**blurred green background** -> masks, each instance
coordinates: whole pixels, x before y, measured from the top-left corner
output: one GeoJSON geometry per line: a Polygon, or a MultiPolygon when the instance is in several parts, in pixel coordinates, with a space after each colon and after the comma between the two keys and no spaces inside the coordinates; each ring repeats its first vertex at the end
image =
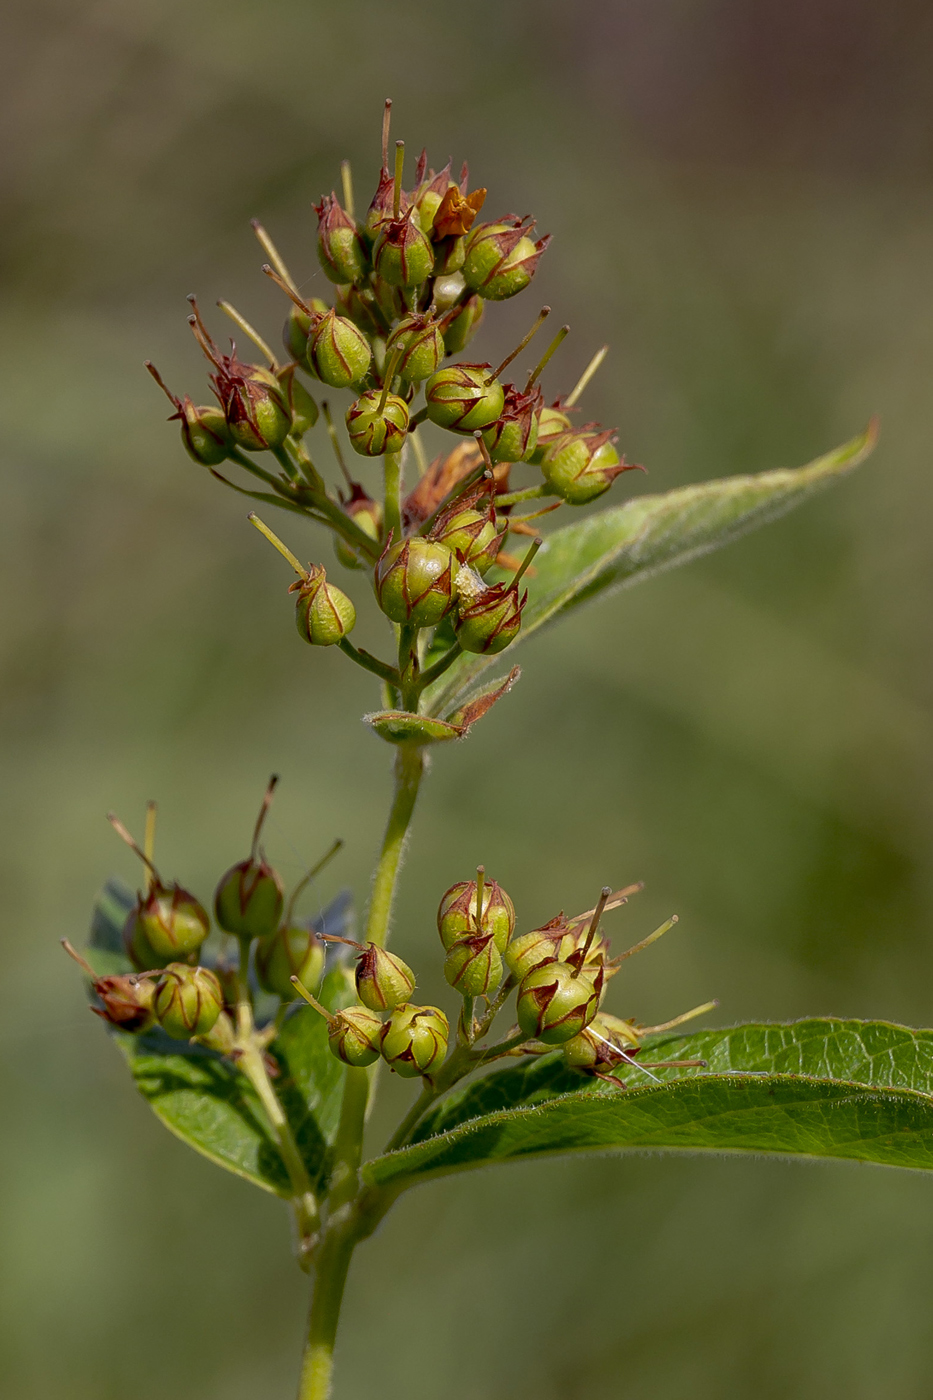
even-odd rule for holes
{"type": "MultiPolygon", "coordinates": [[[[649,1021],[718,995],[722,1021],[836,1012],[929,1024],[933,1015],[933,673],[929,646],[933,315],[933,17],[923,0],[547,0],[470,4],[217,0],[8,0],[3,21],[2,564],[2,1133],[0,1137],[0,1387],[7,1400],[280,1400],[293,1394],[306,1285],[290,1259],[285,1209],[177,1144],[137,1098],[56,940],[81,937],[102,878],[138,873],[102,818],[113,807],[138,830],[147,796],[161,803],[160,864],[207,898],[218,873],[242,854],[268,772],[282,772],[269,849],[290,879],[338,833],[349,843],[320,886],[323,900],[347,882],[363,897],[389,791],[388,751],[356,722],[375,697],[363,673],[297,644],[282,565],[244,521],[245,505],[188,461],[141,361],[150,355],[174,387],[203,399],[204,366],[185,326],[185,295],[228,296],[275,337],[283,303],[262,277],[248,217],[265,220],[309,293],[321,292],[310,209],[351,156],[361,198],[375,178],[382,98],[395,98],[395,133],[440,162],[468,157],[493,213],[532,210],[555,237],[531,293],[490,317],[478,349],[504,354],[545,300],[574,330],[544,387],[565,390],[602,340],[613,349],[586,402],[651,474],[619,482],[615,495],[810,460],[882,413],[882,446],[856,477],[787,520],[703,562],[600,604],[522,652],[523,681],[462,747],[437,755],[401,888],[396,947],[423,968],[437,952],[432,916],[440,892],[482,860],[512,893],[524,924],[587,906],[600,885],[644,878],[648,888],[611,926],[627,942],[676,909],[681,925],[615,984],[613,1009],[649,1021]]],[[[842,1166],[632,1156],[517,1166],[413,1192],[359,1255],[339,1347],[339,1397],[606,1400],[928,1397],[933,1359],[933,1184],[920,1176],[842,1166]]],[[[309,526],[276,520],[305,556],[325,547],[309,526]]]]}

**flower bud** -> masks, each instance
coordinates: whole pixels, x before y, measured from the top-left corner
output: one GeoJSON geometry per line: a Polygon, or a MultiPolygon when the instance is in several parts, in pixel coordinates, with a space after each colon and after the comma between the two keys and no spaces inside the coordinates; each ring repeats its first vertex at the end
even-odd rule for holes
{"type": "Polygon", "coordinates": [[[471,341],[479,328],[484,315],[484,302],[475,294],[470,297],[450,320],[446,321],[443,334],[445,352],[449,355],[461,353],[471,341]]]}
{"type": "Polygon", "coordinates": [[[456,554],[457,558],[479,573],[484,573],[495,563],[503,537],[497,530],[495,510],[491,497],[483,510],[481,497],[463,504],[455,503],[439,517],[430,534],[430,539],[442,542],[456,554]]]}
{"type": "Polygon", "coordinates": [[[560,1044],[579,1034],[591,1023],[597,1013],[603,977],[599,973],[595,980],[584,973],[577,975],[567,963],[557,962],[533,968],[522,980],[517,993],[517,1017],[520,1028],[530,1038],[541,1040],[546,1044],[560,1044]]]}
{"type": "Polygon", "coordinates": [[[521,981],[532,970],[546,964],[561,961],[564,948],[564,939],[568,940],[565,950],[572,951],[569,926],[561,915],[547,925],[512,939],[505,951],[504,960],[511,974],[521,981]]]}
{"type": "MultiPolygon", "coordinates": [[[[382,507],[378,502],[372,499],[358,483],[353,483],[352,493],[349,500],[342,500],[343,509],[350,516],[363,532],[376,542],[380,537],[382,518],[382,507]]],[[[363,561],[354,548],[338,535],[334,539],[335,552],[339,561],[347,568],[360,569],[367,567],[368,563],[363,561]]]]}
{"type": "Polygon", "coordinates": [[[500,955],[505,954],[515,926],[515,912],[513,903],[508,895],[495,880],[484,877],[481,905],[481,919],[478,925],[476,917],[477,893],[477,880],[458,882],[445,892],[438,908],[437,927],[444,947],[448,950],[459,940],[475,936],[492,934],[495,946],[500,955]]]}
{"type": "Polygon", "coordinates": [[[291,429],[291,416],[281,387],[273,372],[262,367],[244,364],[234,355],[219,357],[217,373],[212,378],[233,442],[244,450],[255,452],[277,448],[283,444],[291,429]]]}
{"type": "Polygon", "coordinates": [[[535,465],[540,465],[548,452],[558,438],[571,431],[573,426],[569,416],[558,405],[559,401],[553,405],[543,407],[538,416],[538,428],[535,446],[525,460],[535,465]]]}
{"type": "Polygon", "coordinates": [[[487,427],[498,419],[504,406],[504,390],[497,380],[489,378],[490,364],[458,364],[440,370],[429,378],[425,386],[425,394],[428,416],[436,424],[451,431],[467,434],[487,427]]]}
{"type": "Polygon", "coordinates": [[[339,316],[331,309],[315,326],[310,342],[309,360],[316,375],[325,383],[334,388],[346,388],[359,383],[369,371],[372,357],[371,347],[363,333],[348,319],[339,316]]]}
{"type": "Polygon", "coordinates": [[[296,975],[305,986],[313,988],[319,984],[324,969],[325,953],[323,944],[314,931],[303,927],[283,924],[275,932],[260,939],[256,947],[255,966],[258,980],[264,990],[278,996],[284,1001],[293,1001],[298,994],[290,978],[296,975]]]}
{"type": "Polygon", "coordinates": [[[374,579],[377,598],[380,607],[392,622],[412,624],[417,627],[433,626],[450,611],[456,596],[454,577],[455,557],[447,545],[418,536],[412,536],[397,544],[388,545],[376,565],[374,579]]]}
{"type": "Polygon", "coordinates": [[[382,1029],[381,1053],[391,1069],[403,1077],[415,1077],[429,1074],[441,1064],[446,1053],[449,1031],[449,1024],[443,1012],[433,1006],[419,1007],[408,1004],[395,1010],[382,1029]]]}
{"type": "Polygon", "coordinates": [[[167,958],[184,957],[197,952],[208,935],[210,925],[207,913],[194,896],[184,890],[176,883],[170,889],[155,881],[145,896],[140,898],[136,912],[136,936],[144,940],[159,959],[155,966],[160,966],[167,958]]]}
{"type": "Polygon", "coordinates": [[[500,222],[483,224],[477,227],[468,239],[462,272],[467,285],[485,299],[504,300],[522,291],[531,281],[541,255],[549,242],[549,235],[533,243],[530,235],[534,228],[534,220],[524,220],[512,216],[500,222]]]}
{"type": "Polygon", "coordinates": [[[356,451],[362,455],[372,457],[400,451],[406,437],[409,420],[408,406],[402,398],[391,393],[387,394],[382,404],[382,390],[374,389],[364,393],[351,405],[346,414],[346,422],[351,444],[356,451]]]}
{"type": "Polygon", "coordinates": [[[367,271],[367,261],[362,241],[354,222],[339,204],[335,194],[323,197],[321,203],[314,207],[319,219],[318,240],[318,254],[321,265],[327,277],[333,282],[339,284],[355,284],[363,281],[367,271]]]}
{"type": "Polygon", "coordinates": [[[154,1000],[155,1015],[163,1029],[174,1039],[187,1039],[208,1034],[217,1022],[223,1007],[223,997],[219,982],[214,973],[203,967],[191,967],[174,961],[168,965],[156,988],[154,1000]]]}
{"type": "Polygon", "coordinates": [[[502,978],[502,960],[493,934],[489,932],[460,938],[451,945],[444,964],[444,975],[449,984],[464,997],[486,995],[494,992],[502,978]]]}
{"type": "Polygon", "coordinates": [[[297,592],[296,607],[296,622],[300,635],[312,645],[329,646],[337,643],[354,628],[356,619],[355,607],[349,597],[338,587],[327,582],[325,568],[312,565],[306,577],[293,584],[289,591],[297,592]]]}
{"type": "Polygon", "coordinates": [[[568,503],[576,505],[584,504],[603,494],[619,474],[631,468],[619,456],[612,441],[612,430],[597,432],[582,430],[567,432],[555,440],[546,453],[541,464],[541,469],[548,486],[568,503]]]}
{"type": "Polygon", "coordinates": [[[487,588],[476,601],[458,609],[458,615],[454,627],[457,639],[464,651],[480,654],[498,654],[514,641],[520,631],[522,612],[527,600],[527,590],[520,598],[518,587],[513,584],[500,583],[487,588]]]}
{"type": "Polygon", "coordinates": [[[439,324],[420,314],[412,313],[403,319],[388,338],[386,345],[386,358],[387,364],[398,349],[402,349],[402,356],[397,366],[396,372],[405,384],[419,383],[437,371],[444,354],[444,340],[439,324]]]}
{"type": "Polygon", "coordinates": [[[379,227],[373,247],[373,264],[376,274],[392,287],[416,287],[424,283],[433,271],[435,255],[430,241],[410,213],[405,216],[384,221],[379,227]]]}
{"type": "Polygon", "coordinates": [[[93,982],[93,991],[102,1003],[102,1007],[92,1006],[91,1010],[116,1028],[129,1033],[141,1033],[150,1028],[154,1021],[153,1007],[155,990],[152,980],[123,975],[101,977],[93,982]]]}
{"type": "Polygon", "coordinates": [[[296,375],[294,365],[290,365],[279,371],[277,376],[284,395],[291,418],[291,435],[301,437],[315,426],[319,415],[318,405],[296,375]]]}
{"type": "Polygon", "coordinates": [[[398,957],[372,943],[366,943],[359,957],[355,976],[357,993],[363,1005],[375,1012],[390,1011],[409,1001],[416,984],[415,977],[409,966],[398,957]]]}
{"type": "Polygon", "coordinates": [[[363,1007],[354,1006],[334,1013],[328,1023],[329,1048],[336,1057],[344,1063],[357,1068],[366,1068],[379,1058],[383,1025],[378,1015],[363,1007]]]}
{"type": "Polygon", "coordinates": [[[242,938],[257,938],[271,935],[278,927],[284,903],[282,883],[278,873],[258,854],[235,864],[222,877],[215,892],[214,907],[216,920],[221,929],[242,938]]]}
{"type": "MultiPolygon", "coordinates": [[[[311,315],[293,303],[283,328],[282,339],[286,350],[293,360],[306,370],[313,373],[308,357],[309,339],[314,328],[315,322],[311,315]]],[[[326,315],[329,309],[324,301],[314,298],[309,304],[312,312],[319,317],[326,315]]]]}
{"type": "Polygon", "coordinates": [[[537,442],[539,427],[538,416],[542,406],[543,396],[537,387],[524,394],[511,385],[506,385],[504,392],[504,408],[497,421],[484,432],[483,439],[493,463],[525,461],[534,450],[537,442]]]}

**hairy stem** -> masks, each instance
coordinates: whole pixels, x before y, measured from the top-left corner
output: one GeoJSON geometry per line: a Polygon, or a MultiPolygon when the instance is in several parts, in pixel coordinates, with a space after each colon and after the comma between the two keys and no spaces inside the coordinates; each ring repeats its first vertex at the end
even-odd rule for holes
{"type": "Polygon", "coordinates": [[[307,1340],[298,1391],[298,1400],[327,1400],[331,1393],[334,1347],[345,1283],[356,1239],[348,1221],[330,1228],[324,1238],[317,1264],[314,1292],[310,1311],[307,1340]]]}

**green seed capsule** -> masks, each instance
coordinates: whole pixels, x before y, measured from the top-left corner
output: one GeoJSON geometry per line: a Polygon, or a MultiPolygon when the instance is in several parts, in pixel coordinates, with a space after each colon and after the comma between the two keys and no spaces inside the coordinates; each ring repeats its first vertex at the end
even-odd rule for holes
{"type": "Polygon", "coordinates": [[[292,585],[291,591],[296,591],[296,623],[301,636],[312,645],[329,646],[339,643],[355,626],[356,617],[355,608],[349,597],[340,589],[326,580],[326,572],[323,567],[312,565],[306,578],[292,585]]]}
{"type": "Polygon", "coordinates": [[[563,1061],[570,1067],[580,1069],[593,1074],[607,1073],[628,1058],[610,1024],[604,1017],[597,1015],[585,1030],[562,1044],[563,1061]]]}
{"type": "Polygon", "coordinates": [[[521,979],[532,970],[545,964],[561,961],[564,955],[566,942],[566,953],[572,950],[569,926],[563,918],[559,917],[543,928],[520,935],[511,941],[504,955],[505,962],[514,977],[521,979]]]}
{"type": "Polygon", "coordinates": [[[521,628],[522,611],[527,600],[527,592],[520,597],[517,586],[500,583],[487,588],[478,599],[465,607],[460,606],[454,627],[457,639],[464,651],[479,654],[498,654],[515,640],[521,628]]]}
{"type": "Polygon", "coordinates": [[[386,549],[376,565],[374,579],[377,599],[382,610],[391,621],[425,627],[436,625],[452,608],[456,595],[454,579],[455,556],[446,545],[416,535],[386,549]]]}
{"type": "Polygon", "coordinates": [[[250,857],[232,866],[221,879],[215,892],[214,907],[217,924],[226,932],[242,938],[260,938],[274,933],[280,922],[284,900],[282,883],[278,873],[263,859],[250,857]]]}
{"type": "Polygon", "coordinates": [[[386,358],[387,364],[400,348],[403,353],[395,372],[405,384],[418,384],[436,372],[444,356],[444,339],[438,323],[430,320],[425,316],[413,313],[403,319],[388,338],[386,345],[386,358]]]}
{"type": "Polygon", "coordinates": [[[407,288],[421,286],[433,272],[435,255],[430,240],[409,214],[403,218],[388,220],[380,225],[373,247],[373,264],[376,274],[391,286],[407,288]]]}
{"type": "Polygon", "coordinates": [[[470,297],[450,320],[446,322],[443,334],[445,352],[448,356],[461,353],[471,341],[481,325],[484,314],[484,304],[480,297],[474,294],[470,297]]]}
{"type": "Polygon", "coordinates": [[[212,406],[195,406],[186,395],[174,417],[181,420],[181,432],[183,445],[195,462],[205,466],[215,466],[227,459],[233,444],[225,416],[219,408],[212,406]]]}
{"type": "Polygon", "coordinates": [[[578,977],[567,963],[556,962],[534,968],[522,979],[517,996],[517,1015],[520,1028],[530,1038],[541,1040],[546,1044],[560,1044],[579,1034],[594,1018],[598,1010],[602,981],[601,970],[595,979],[582,972],[578,977]]]}
{"type": "Polygon", "coordinates": [[[366,392],[351,405],[346,414],[346,423],[351,444],[356,451],[362,455],[372,457],[400,451],[404,443],[409,423],[409,411],[406,402],[397,395],[388,394],[382,405],[382,390],[374,389],[366,392]]]}
{"type": "Polygon", "coordinates": [[[477,889],[476,880],[458,882],[447,890],[441,899],[437,916],[437,927],[444,947],[449,950],[461,938],[492,934],[496,948],[501,955],[505,954],[515,926],[515,909],[510,897],[495,880],[485,877],[483,887],[480,922],[476,919],[477,889]]]}
{"type": "Polygon", "coordinates": [[[449,1026],[446,1016],[437,1007],[404,1005],[394,1011],[382,1031],[381,1050],[383,1057],[393,1070],[403,1077],[415,1077],[429,1074],[442,1063],[447,1049],[449,1026]]]}
{"type": "Polygon", "coordinates": [[[235,356],[222,358],[214,381],[231,437],[237,446],[252,453],[281,447],[291,429],[291,415],[280,384],[273,372],[262,367],[242,364],[235,356]]]}
{"type": "MultiPolygon", "coordinates": [[[[304,369],[310,373],[314,373],[308,358],[309,340],[315,325],[313,317],[296,305],[292,305],[284,326],[282,336],[284,346],[290,357],[304,369]]],[[[324,301],[314,298],[309,304],[315,319],[324,316],[330,309],[324,301]]]]}
{"type": "Polygon", "coordinates": [[[480,499],[461,507],[452,507],[439,518],[429,537],[443,543],[454,552],[458,559],[480,574],[484,573],[495,563],[503,537],[497,530],[495,510],[491,499],[484,510],[480,499]]]}
{"type": "Polygon", "coordinates": [[[502,960],[492,933],[464,937],[453,943],[448,952],[444,966],[444,975],[451,987],[465,997],[485,996],[493,993],[500,983],[502,976],[502,960]]]}
{"type": "Polygon", "coordinates": [[[357,993],[363,1005],[375,1012],[391,1011],[408,1001],[415,988],[415,977],[411,969],[403,960],[372,943],[366,943],[358,959],[355,978],[357,993]]]}
{"type": "Polygon", "coordinates": [[[366,1068],[379,1058],[383,1025],[378,1015],[363,1007],[351,1007],[335,1013],[328,1022],[329,1048],[336,1057],[344,1063],[357,1068],[366,1068]]]}
{"type": "Polygon", "coordinates": [[[504,406],[504,390],[497,380],[489,378],[490,364],[458,364],[440,370],[429,379],[424,387],[428,416],[438,426],[459,433],[469,434],[487,427],[498,419],[504,406]]]}
{"type": "Polygon", "coordinates": [[[323,974],[325,955],[323,943],[312,930],[299,926],[282,925],[272,934],[260,939],[256,947],[255,964],[257,977],[264,990],[278,996],[284,1001],[293,1001],[299,994],[290,979],[294,974],[305,986],[313,989],[317,987],[323,974]]]}
{"type": "Polygon", "coordinates": [[[139,901],[136,913],[136,925],[138,932],[159,959],[155,966],[160,966],[168,958],[185,956],[196,953],[207,937],[210,925],[207,913],[197,900],[176,883],[170,889],[155,881],[146,896],[139,901]]]}
{"type": "Polygon", "coordinates": [[[540,465],[556,440],[572,430],[570,417],[555,404],[541,408],[538,418],[538,428],[535,445],[526,458],[531,464],[540,465]]]}
{"type": "Polygon", "coordinates": [[[138,971],[158,969],[164,966],[167,957],[159,953],[152,947],[140,921],[140,907],[143,902],[141,896],[136,905],[129,913],[124,924],[122,934],[123,945],[133,967],[138,971]]]}
{"type": "Polygon", "coordinates": [[[170,963],[156,987],[154,1006],[156,1017],[167,1034],[176,1039],[187,1039],[208,1034],[216,1023],[223,1008],[223,997],[219,982],[214,973],[202,967],[190,967],[180,963],[170,963]]]}
{"type": "Polygon", "coordinates": [[[545,480],[554,492],[570,504],[578,505],[587,503],[603,494],[619,474],[629,469],[629,465],[621,461],[612,440],[612,430],[597,432],[583,431],[565,433],[553,443],[544,458],[541,467],[545,480]]]}
{"type": "Polygon", "coordinates": [[[338,317],[332,309],[317,323],[310,341],[309,360],[314,371],[323,382],[334,388],[347,388],[359,383],[369,371],[372,358],[371,348],[364,334],[349,319],[338,317]]]}
{"type": "Polygon", "coordinates": [[[337,201],[336,194],[323,197],[320,205],[314,206],[319,219],[318,240],[318,254],[321,265],[327,277],[333,282],[339,284],[353,284],[363,282],[368,270],[368,264],[362,241],[356,226],[337,201]]]}
{"type": "Polygon", "coordinates": [[[462,273],[467,285],[484,299],[505,300],[525,289],[532,279],[539,260],[549,241],[549,236],[535,242],[529,236],[534,230],[534,220],[523,220],[513,217],[502,222],[479,225],[468,238],[462,273]]]}
{"type": "Polygon", "coordinates": [[[535,448],[539,432],[538,416],[541,410],[543,398],[540,390],[536,388],[526,393],[520,392],[512,385],[506,385],[504,407],[499,419],[484,432],[483,439],[493,463],[526,461],[535,448]]]}

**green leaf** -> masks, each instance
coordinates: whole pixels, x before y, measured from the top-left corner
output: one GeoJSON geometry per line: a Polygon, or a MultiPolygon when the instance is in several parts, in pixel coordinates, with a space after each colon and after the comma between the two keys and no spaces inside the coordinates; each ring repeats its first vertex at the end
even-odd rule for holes
{"type": "MultiPolygon", "coordinates": [[[[586,517],[549,535],[535,559],[536,576],[528,581],[529,598],[517,644],[548,623],[596,595],[628,585],[698,557],[783,514],[853,469],[874,447],[878,429],[873,421],[864,433],[805,467],[730,477],[637,498],[586,517]]],[[[433,715],[448,709],[497,658],[464,654],[425,695],[426,710],[433,715]]]]}
{"type": "Polygon", "coordinates": [[[500,1070],[444,1100],[420,1125],[417,1142],[371,1161],[365,1167],[366,1182],[393,1195],[431,1177],[505,1161],[579,1151],[657,1150],[735,1152],[847,1159],[933,1170],[933,1034],[880,1022],[812,1020],[785,1025],[750,1025],[655,1041],[642,1051],[643,1060],[704,1057],[710,1068],[699,1071],[650,1070],[662,1083],[652,1083],[646,1071],[626,1071],[630,1089],[570,1075],[558,1055],[500,1070]]]}

